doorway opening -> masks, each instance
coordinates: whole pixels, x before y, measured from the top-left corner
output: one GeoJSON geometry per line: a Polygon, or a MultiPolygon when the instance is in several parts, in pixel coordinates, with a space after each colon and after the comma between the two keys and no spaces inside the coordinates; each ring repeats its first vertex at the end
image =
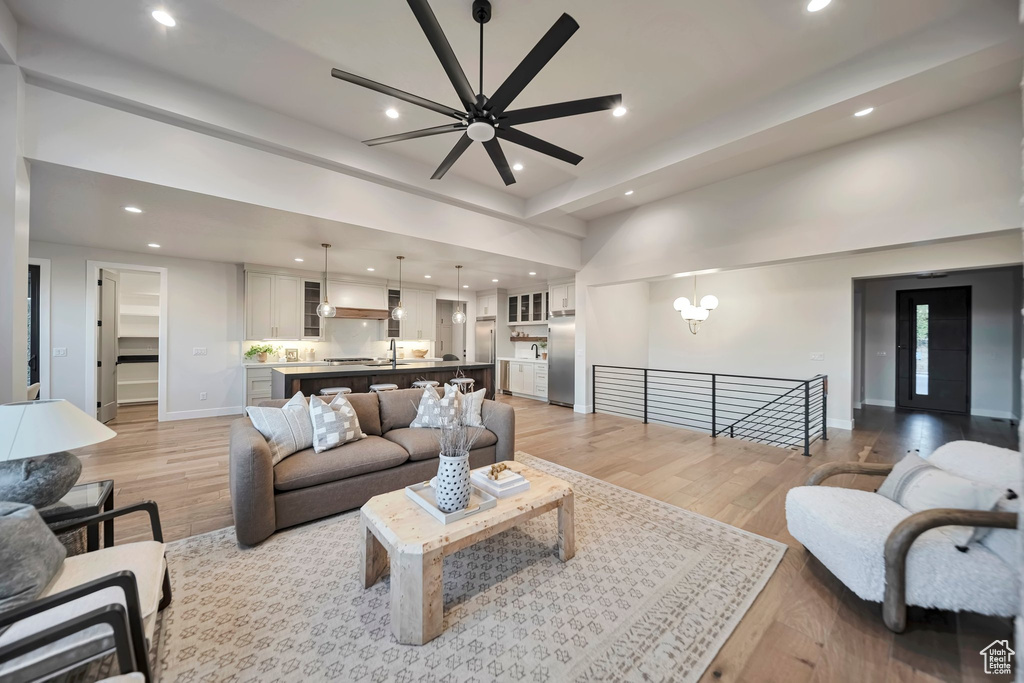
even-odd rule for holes
{"type": "MultiPolygon", "coordinates": [[[[459,304],[454,300],[438,299],[436,303],[436,327],[434,341],[434,355],[445,360],[462,360],[466,358],[466,323],[456,324],[452,322],[452,317],[459,304]]],[[[466,311],[466,303],[462,302],[462,312],[466,311]]]]}
{"type": "Polygon", "coordinates": [[[897,342],[896,407],[968,414],[970,410],[971,324],[971,286],[897,290],[897,342]]]}
{"type": "Polygon", "coordinates": [[[138,406],[132,413],[137,416],[143,410],[149,419],[162,419],[166,376],[165,359],[166,270],[124,264],[90,263],[90,271],[95,272],[95,295],[86,299],[93,304],[89,315],[94,333],[87,341],[91,341],[90,357],[95,357],[94,373],[90,373],[96,398],[97,419],[105,424],[117,418],[119,410],[129,406],[138,406]]]}

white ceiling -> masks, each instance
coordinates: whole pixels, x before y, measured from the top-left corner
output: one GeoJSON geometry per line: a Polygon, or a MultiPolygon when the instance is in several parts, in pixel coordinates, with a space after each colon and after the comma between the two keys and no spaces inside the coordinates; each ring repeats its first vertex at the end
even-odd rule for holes
{"type": "MultiPolygon", "coordinates": [[[[577,168],[512,145],[504,145],[509,161],[525,163],[517,184],[505,189],[483,150],[474,145],[449,172],[531,201],[528,216],[556,209],[590,219],[735,174],[943,112],[1006,91],[1019,81],[1020,34],[1013,0],[837,0],[818,14],[804,11],[805,0],[494,0],[494,17],[486,29],[485,88],[490,93],[564,10],[582,27],[514,104],[519,107],[621,92],[630,112],[620,119],[603,113],[528,125],[523,129],[586,157],[577,168]],[[710,125],[728,122],[782,95],[794,103],[791,120],[768,119],[716,131],[722,143],[699,154],[686,152],[710,125]],[[967,57],[1008,39],[1014,48],[965,65],[967,57]],[[880,107],[868,120],[852,120],[850,106],[863,100],[880,107]],[[906,65],[904,76],[894,78],[876,64],[906,65]],[[805,113],[794,105],[812,94],[818,102],[805,113]],[[638,191],[627,200],[621,194],[626,186],[638,191]],[[945,65],[947,78],[933,77],[945,65]]],[[[219,90],[358,140],[444,123],[445,118],[329,77],[334,66],[444,103],[459,101],[404,0],[281,2],[277,0],[167,0],[162,4],[178,19],[178,26],[167,30],[149,18],[154,4],[118,0],[6,0],[19,22],[150,68],[219,90]],[[382,115],[389,105],[402,111],[397,121],[382,115]]],[[[470,0],[433,0],[432,6],[471,82],[477,82],[478,30],[469,13],[470,0]]],[[[387,151],[435,167],[455,142],[453,135],[387,145],[387,151]]]]}
{"type": "Polygon", "coordinates": [[[402,269],[405,283],[456,289],[456,265],[464,265],[461,280],[472,291],[498,287],[512,289],[572,276],[573,271],[427,240],[417,239],[143,182],[37,162],[31,164],[31,228],[33,240],[140,253],[223,262],[247,263],[322,272],[324,255],[320,243],[332,243],[329,258],[330,272],[370,278],[398,278],[397,254],[407,256],[402,269]],[[144,209],[140,215],[125,212],[125,205],[144,209]],[[149,242],[161,245],[159,249],[148,248],[149,242]]]}

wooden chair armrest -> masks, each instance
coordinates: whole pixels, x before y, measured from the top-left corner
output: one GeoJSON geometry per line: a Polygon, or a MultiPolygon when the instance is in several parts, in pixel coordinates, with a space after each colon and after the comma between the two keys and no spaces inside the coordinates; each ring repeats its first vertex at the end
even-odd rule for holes
{"type": "Polygon", "coordinates": [[[132,513],[145,511],[149,514],[154,541],[163,542],[162,528],[156,503],[150,500],[127,506],[110,511],[82,518],[54,524],[49,527],[56,535],[77,529],[98,524],[112,519],[132,513]]]}
{"type": "Polygon", "coordinates": [[[841,474],[858,474],[882,476],[889,474],[893,468],[893,464],[868,463],[856,462],[836,462],[822,465],[815,469],[805,483],[806,486],[812,486],[819,485],[830,477],[841,474]]]}
{"type": "Polygon", "coordinates": [[[1013,529],[1018,527],[1018,514],[1009,512],[969,510],[946,508],[938,508],[915,513],[901,521],[889,535],[886,541],[884,553],[886,576],[883,614],[886,625],[890,630],[899,633],[906,628],[906,559],[912,544],[925,532],[934,528],[950,525],[1013,529]]]}

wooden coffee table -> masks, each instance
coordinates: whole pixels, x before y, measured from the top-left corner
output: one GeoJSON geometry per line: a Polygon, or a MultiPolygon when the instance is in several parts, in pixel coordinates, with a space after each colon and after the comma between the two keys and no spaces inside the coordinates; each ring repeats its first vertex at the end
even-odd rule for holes
{"type": "Polygon", "coordinates": [[[520,494],[498,500],[496,507],[446,525],[439,522],[408,497],[403,489],[374,497],[361,508],[361,523],[364,540],[362,547],[365,588],[369,588],[391,570],[391,619],[393,632],[399,643],[422,645],[441,634],[443,619],[442,565],[444,557],[508,529],[524,521],[558,508],[558,555],[563,563],[573,558],[575,551],[573,491],[569,483],[511,460],[509,468],[521,473],[530,481],[530,489],[520,494]]]}

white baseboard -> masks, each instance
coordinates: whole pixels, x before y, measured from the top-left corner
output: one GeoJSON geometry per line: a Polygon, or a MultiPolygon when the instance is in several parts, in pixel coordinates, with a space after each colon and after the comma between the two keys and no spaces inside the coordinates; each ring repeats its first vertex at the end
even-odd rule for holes
{"type": "Polygon", "coordinates": [[[853,405],[854,409],[858,409],[862,408],[862,404],[863,405],[861,401],[855,401],[853,405]]]}
{"type": "Polygon", "coordinates": [[[846,430],[853,430],[855,421],[852,419],[827,418],[826,423],[827,427],[846,430]]]}
{"type": "Polygon", "coordinates": [[[984,409],[980,409],[972,408],[971,413],[972,416],[998,418],[1017,421],[1020,418],[1007,411],[996,411],[984,409]]]}
{"type": "Polygon", "coordinates": [[[574,404],[573,410],[577,413],[582,413],[584,414],[592,412],[592,405],[584,404],[574,404]]]}
{"type": "Polygon", "coordinates": [[[230,406],[228,407],[183,411],[174,411],[165,413],[161,421],[172,421],[227,416],[235,415],[240,416],[245,414],[245,406],[230,406]]]}
{"type": "Polygon", "coordinates": [[[895,407],[895,401],[891,400],[881,399],[874,399],[866,398],[863,402],[864,405],[868,405],[884,407],[895,407]]]}

